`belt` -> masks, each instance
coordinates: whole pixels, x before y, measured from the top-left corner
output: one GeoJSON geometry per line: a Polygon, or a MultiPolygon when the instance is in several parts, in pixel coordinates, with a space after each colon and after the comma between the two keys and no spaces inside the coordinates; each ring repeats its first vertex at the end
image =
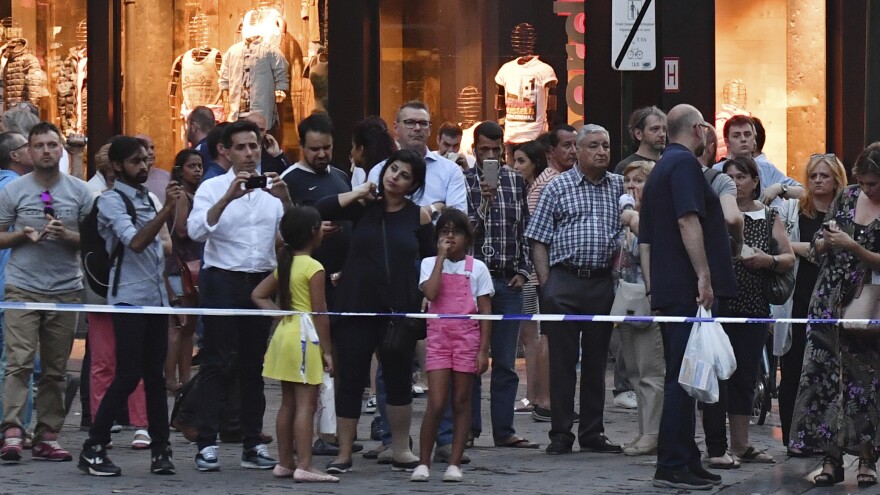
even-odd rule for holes
{"type": "Polygon", "coordinates": [[[561,263],[553,266],[553,268],[558,268],[568,272],[579,278],[583,279],[602,278],[611,276],[611,268],[583,268],[567,263],[561,263]]]}
{"type": "Polygon", "coordinates": [[[233,271],[215,267],[210,267],[205,269],[207,270],[214,271],[221,274],[232,277],[247,281],[255,281],[259,282],[272,273],[271,271],[265,272],[253,272],[233,271]]]}

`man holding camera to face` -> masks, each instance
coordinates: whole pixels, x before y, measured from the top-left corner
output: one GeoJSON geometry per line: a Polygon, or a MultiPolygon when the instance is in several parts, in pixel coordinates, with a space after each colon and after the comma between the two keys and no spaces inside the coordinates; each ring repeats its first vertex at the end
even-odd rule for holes
{"type": "MultiPolygon", "coordinates": [[[[261,136],[259,128],[252,122],[238,121],[225,128],[222,141],[233,167],[224,175],[204,183],[197,191],[187,225],[188,234],[194,241],[205,242],[204,267],[200,274],[201,306],[211,308],[254,308],[251,298],[252,289],[276,268],[275,246],[279,222],[285,210],[291,203],[286,184],[273,172],[257,175],[256,170],[261,154],[261,136]]],[[[197,392],[201,423],[198,427],[196,466],[200,471],[216,471],[220,468],[216,445],[219,405],[230,375],[238,372],[241,384],[241,424],[243,435],[242,467],[253,469],[272,469],[276,464],[260,440],[265,403],[261,371],[269,333],[270,319],[266,317],[246,316],[227,317],[205,316],[204,357],[200,372],[202,379],[197,392]],[[238,370],[232,369],[237,354],[238,370]]]]}

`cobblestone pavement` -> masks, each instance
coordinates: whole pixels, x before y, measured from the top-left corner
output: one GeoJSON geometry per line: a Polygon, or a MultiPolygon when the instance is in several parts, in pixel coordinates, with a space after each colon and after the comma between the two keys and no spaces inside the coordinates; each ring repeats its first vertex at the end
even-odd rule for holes
{"type": "MultiPolygon", "coordinates": [[[[103,479],[87,476],[76,469],[75,463],[48,463],[28,460],[17,465],[0,465],[0,494],[180,494],[213,493],[244,494],[337,493],[342,494],[453,493],[470,494],[484,492],[507,494],[672,494],[676,491],[653,488],[651,484],[655,460],[653,456],[632,457],[578,452],[564,456],[548,456],[542,451],[492,448],[491,436],[483,435],[468,452],[474,462],[464,467],[465,481],[459,484],[441,483],[444,465],[435,465],[431,482],[416,484],[408,482],[409,474],[392,472],[389,467],[355,456],[353,472],[343,475],[341,483],[332,485],[306,485],[273,478],[271,472],[247,470],[239,467],[240,445],[220,445],[221,472],[200,474],[193,467],[195,448],[178,433],[172,433],[172,444],[178,475],[162,477],[148,474],[149,453],[128,449],[133,431],[124,431],[114,435],[115,448],[109,452],[112,460],[123,469],[123,477],[103,479]]],[[[752,443],[759,449],[765,449],[778,460],[774,465],[744,465],[741,469],[721,472],[723,484],[708,493],[741,494],[798,494],[813,489],[805,474],[819,465],[820,459],[787,459],[781,445],[778,418],[774,410],[765,426],[753,426],[751,432],[752,443]]],[[[611,403],[611,374],[609,370],[605,415],[607,434],[613,441],[623,443],[636,435],[635,412],[614,407],[611,403]]],[[[79,403],[78,399],[66,421],[60,442],[76,456],[87,434],[79,431],[79,403]]],[[[515,425],[518,435],[546,446],[549,424],[533,422],[528,415],[516,415],[515,425]]],[[[267,406],[264,431],[274,433],[274,418],[281,399],[278,382],[268,382],[266,388],[267,406]]],[[[855,480],[855,467],[847,457],[846,482],[832,489],[815,489],[817,493],[876,493],[880,490],[858,489],[855,480]]],[[[418,429],[426,398],[416,398],[412,432],[417,445],[418,429]]],[[[488,374],[483,377],[483,425],[488,429],[488,374]]],[[[359,438],[368,438],[371,415],[364,415],[359,426],[359,438]]],[[[70,368],[78,371],[83,341],[77,341],[70,368]]],[[[519,360],[520,392],[525,391],[523,361],[519,360]]],[[[315,457],[315,465],[322,466],[331,458],[315,457]]],[[[378,443],[367,440],[364,446],[369,449],[378,443]]],[[[269,452],[277,452],[273,443],[269,452]]]]}

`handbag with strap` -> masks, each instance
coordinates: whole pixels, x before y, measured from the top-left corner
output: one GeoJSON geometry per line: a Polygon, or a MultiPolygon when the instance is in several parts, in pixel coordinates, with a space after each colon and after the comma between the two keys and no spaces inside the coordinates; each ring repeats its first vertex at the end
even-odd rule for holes
{"type": "MultiPolygon", "coordinates": [[[[635,264],[629,249],[630,243],[630,233],[627,227],[614,269],[618,279],[618,284],[610,314],[614,316],[651,316],[651,309],[644,284],[636,281],[635,272],[635,264]]],[[[626,322],[632,325],[648,327],[651,322],[626,322]]]]}
{"type": "MultiPolygon", "coordinates": [[[[772,270],[766,270],[763,291],[764,298],[772,305],[778,305],[785,304],[793,293],[795,284],[795,274],[792,269],[784,273],[779,273],[772,270]]],[[[764,205],[767,229],[768,254],[772,255],[779,255],[780,251],[778,243],[773,236],[773,226],[771,210],[764,205]]]]}
{"type": "MultiPolygon", "coordinates": [[[[404,352],[413,349],[417,340],[421,340],[427,338],[427,331],[426,320],[402,317],[391,317],[381,346],[382,351],[395,353],[404,352]]],[[[390,290],[392,287],[392,282],[390,274],[390,263],[388,251],[388,243],[384,215],[383,213],[382,224],[383,247],[385,260],[385,271],[390,290]]],[[[392,305],[390,312],[395,313],[397,312],[392,305]]]]}
{"type": "MultiPolygon", "coordinates": [[[[880,320],[880,285],[871,283],[872,271],[866,270],[858,286],[856,287],[853,299],[848,305],[844,306],[841,312],[841,318],[846,319],[859,319],[880,320]]],[[[849,332],[860,333],[875,333],[880,332],[880,324],[876,323],[841,323],[841,327],[849,332]]]]}

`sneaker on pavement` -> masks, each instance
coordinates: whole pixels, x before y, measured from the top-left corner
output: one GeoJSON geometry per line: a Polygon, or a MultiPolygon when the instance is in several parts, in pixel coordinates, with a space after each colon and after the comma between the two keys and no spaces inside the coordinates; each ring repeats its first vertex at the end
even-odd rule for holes
{"type": "Polygon", "coordinates": [[[364,409],[364,413],[369,414],[374,414],[377,408],[377,399],[375,395],[371,395],[367,401],[364,409]]]}
{"type": "Polygon", "coordinates": [[[272,469],[277,465],[277,461],[269,456],[267,447],[263,444],[259,444],[259,445],[242,453],[240,466],[249,469],[258,469],[263,470],[272,469]]]}
{"type": "Polygon", "coordinates": [[[613,404],[617,407],[628,409],[636,409],[638,405],[636,395],[634,391],[626,391],[616,395],[613,400],[613,404]]]}
{"type": "Polygon", "coordinates": [[[78,464],[78,468],[89,475],[109,477],[121,475],[121,468],[113,464],[111,460],[107,457],[106,450],[102,445],[92,445],[90,446],[84,446],[83,450],[80,454],[78,464]]]}
{"type": "Polygon", "coordinates": [[[176,473],[175,467],[171,460],[172,454],[170,447],[167,447],[164,451],[158,454],[154,454],[151,459],[151,464],[150,471],[152,474],[167,475],[172,475],[176,473]]]}
{"type": "Polygon", "coordinates": [[[533,421],[540,422],[551,422],[551,410],[547,408],[544,408],[536,405],[534,409],[531,414],[533,421]]]}
{"type": "Polygon", "coordinates": [[[459,466],[449,465],[442,479],[445,482],[461,482],[463,479],[463,475],[459,466]]]}
{"type": "Polygon", "coordinates": [[[51,437],[49,439],[44,439],[38,442],[35,442],[32,449],[32,459],[37,460],[42,460],[56,462],[68,462],[72,460],[72,456],[67,450],[63,449],[55,439],[51,437]]]}
{"type": "Polygon", "coordinates": [[[2,448],[0,448],[0,460],[7,463],[18,462],[21,460],[21,453],[23,449],[23,432],[18,428],[10,428],[5,431],[4,436],[5,436],[2,448]]]}
{"type": "Polygon", "coordinates": [[[690,490],[710,490],[714,485],[711,481],[701,478],[689,471],[675,472],[660,468],[657,468],[653,479],[653,486],[657,487],[690,490]]]}
{"type": "Polygon", "coordinates": [[[336,456],[339,454],[339,450],[338,446],[331,444],[333,443],[328,442],[321,438],[317,438],[314,443],[312,447],[312,456],[336,456]]]}
{"type": "Polygon", "coordinates": [[[220,463],[217,454],[217,448],[215,445],[211,445],[204,448],[199,451],[195,458],[195,464],[197,469],[202,472],[215,471],[220,471],[220,463]]]}
{"type": "MultiPolygon", "coordinates": [[[[439,445],[435,448],[433,458],[433,462],[438,463],[444,463],[448,464],[452,456],[451,450],[452,446],[450,443],[445,445],[439,445]]],[[[471,460],[466,453],[462,453],[460,464],[469,464],[471,460]]]]}
{"type": "Polygon", "coordinates": [[[417,466],[410,477],[410,481],[415,482],[425,482],[429,480],[430,476],[430,471],[428,466],[422,464],[417,466]]]}

